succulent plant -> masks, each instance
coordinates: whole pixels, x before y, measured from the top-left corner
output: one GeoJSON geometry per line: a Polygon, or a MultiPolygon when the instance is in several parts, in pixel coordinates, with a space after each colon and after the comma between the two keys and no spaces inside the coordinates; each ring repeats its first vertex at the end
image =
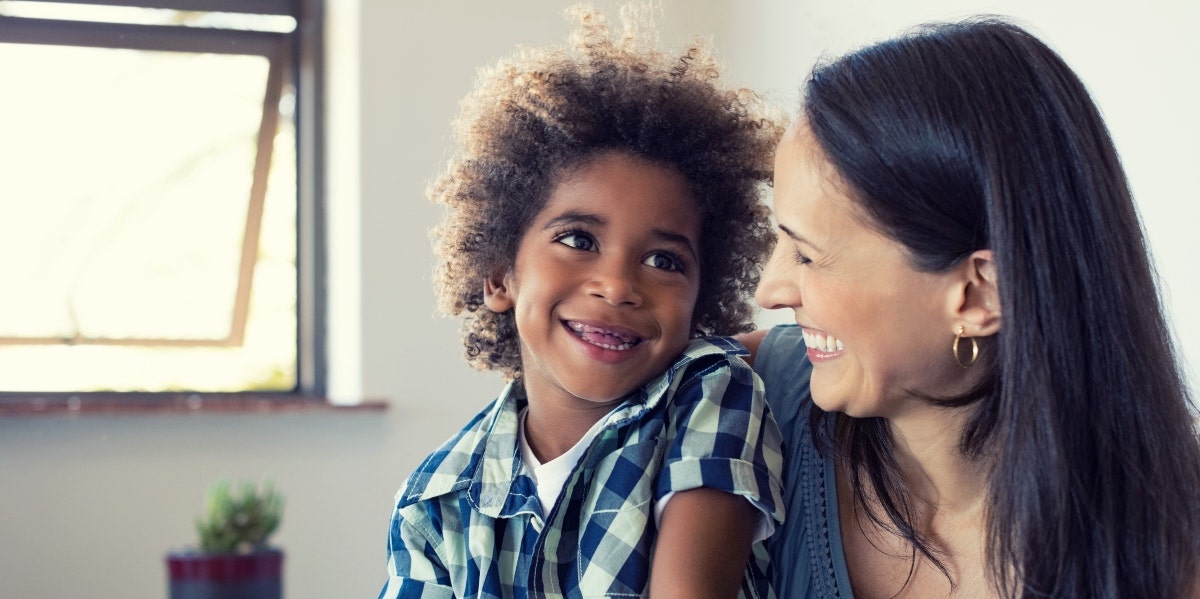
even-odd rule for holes
{"type": "Polygon", "coordinates": [[[199,535],[199,549],[206,553],[246,553],[265,547],[270,536],[277,528],[282,517],[283,499],[271,482],[266,482],[260,490],[254,483],[243,483],[239,489],[234,489],[228,481],[219,481],[210,488],[207,497],[207,514],[196,519],[196,528],[199,535]]]}

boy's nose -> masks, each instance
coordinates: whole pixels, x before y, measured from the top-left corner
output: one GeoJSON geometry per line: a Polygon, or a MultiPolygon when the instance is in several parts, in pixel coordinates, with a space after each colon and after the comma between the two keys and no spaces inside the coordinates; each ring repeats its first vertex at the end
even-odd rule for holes
{"type": "Polygon", "coordinates": [[[598,265],[590,281],[588,291],[592,296],[601,298],[613,305],[639,305],[642,299],[636,279],[635,273],[631,272],[629,267],[619,264],[608,263],[603,265],[598,265]]]}

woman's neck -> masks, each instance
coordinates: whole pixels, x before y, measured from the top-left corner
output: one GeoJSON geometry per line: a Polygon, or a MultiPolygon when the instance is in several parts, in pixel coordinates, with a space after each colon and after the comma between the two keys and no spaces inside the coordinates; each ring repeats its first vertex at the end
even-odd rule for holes
{"type": "MultiPolygon", "coordinates": [[[[985,506],[987,491],[987,459],[969,459],[959,451],[959,440],[970,409],[946,409],[929,406],[888,420],[894,457],[905,486],[903,495],[909,497],[906,520],[928,542],[945,571],[928,558],[914,554],[915,548],[886,524],[881,525],[861,511],[845,470],[839,473],[838,490],[843,547],[848,561],[858,565],[851,567],[851,581],[856,597],[992,597],[996,594],[987,579],[985,506]]],[[[873,489],[867,488],[865,494],[866,508],[886,522],[887,518],[873,489]]]]}
{"type": "Polygon", "coordinates": [[[927,406],[891,419],[889,424],[896,461],[910,492],[937,509],[928,515],[933,518],[979,513],[987,488],[987,458],[976,459],[963,455],[960,446],[961,434],[970,415],[970,408],[943,408],[935,406],[927,406]]]}

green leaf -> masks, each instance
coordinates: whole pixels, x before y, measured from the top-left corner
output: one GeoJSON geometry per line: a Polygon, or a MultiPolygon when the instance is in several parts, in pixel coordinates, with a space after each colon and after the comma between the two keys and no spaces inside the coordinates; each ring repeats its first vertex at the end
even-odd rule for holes
{"type": "Polygon", "coordinates": [[[228,481],[221,480],[211,486],[208,493],[205,516],[197,518],[195,524],[199,539],[200,550],[207,553],[225,553],[248,552],[267,545],[269,538],[279,526],[282,517],[283,499],[270,480],[265,482],[260,490],[253,482],[244,482],[238,490],[234,490],[228,481]]]}

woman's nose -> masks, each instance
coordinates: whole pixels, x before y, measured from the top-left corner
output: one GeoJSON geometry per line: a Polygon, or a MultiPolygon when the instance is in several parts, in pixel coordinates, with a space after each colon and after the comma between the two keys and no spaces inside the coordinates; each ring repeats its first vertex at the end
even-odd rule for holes
{"type": "Polygon", "coordinates": [[[798,282],[791,279],[798,274],[782,267],[783,255],[778,245],[771,255],[765,267],[755,292],[755,300],[762,308],[766,309],[799,308],[801,304],[798,282]]]}

